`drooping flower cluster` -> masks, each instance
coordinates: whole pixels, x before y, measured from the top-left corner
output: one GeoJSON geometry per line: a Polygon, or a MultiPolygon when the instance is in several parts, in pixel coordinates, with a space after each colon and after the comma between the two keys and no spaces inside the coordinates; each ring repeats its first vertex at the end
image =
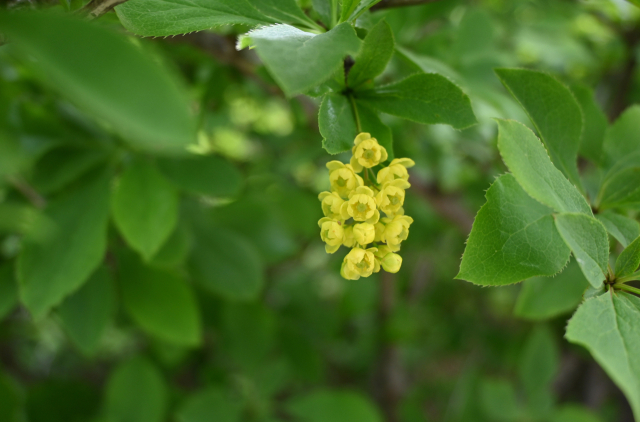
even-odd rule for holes
{"type": "Polygon", "coordinates": [[[342,245],[352,249],[344,258],[340,274],[346,279],[355,280],[379,272],[381,267],[387,272],[396,273],[401,268],[402,258],[396,252],[400,251],[401,242],[407,239],[410,225],[414,222],[412,218],[404,215],[405,190],[410,187],[407,169],[415,164],[413,160],[406,158],[394,159],[387,167],[383,167],[375,174],[373,168],[382,164],[388,157],[386,149],[367,133],[361,133],[356,136],[352,150],[352,157],[348,165],[335,160],[328,163],[331,192],[323,192],[318,196],[325,217],[319,220],[322,240],[326,243],[325,248],[328,253],[335,253],[342,245]]]}

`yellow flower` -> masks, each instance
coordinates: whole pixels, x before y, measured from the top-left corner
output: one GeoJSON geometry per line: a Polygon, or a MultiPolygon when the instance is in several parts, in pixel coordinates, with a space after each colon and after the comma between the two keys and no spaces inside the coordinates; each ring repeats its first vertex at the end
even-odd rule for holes
{"type": "Polygon", "coordinates": [[[354,246],[356,241],[354,235],[353,226],[347,226],[345,227],[344,228],[344,234],[343,245],[350,248],[354,246]]]}
{"type": "Polygon", "coordinates": [[[350,199],[342,205],[341,210],[342,218],[345,220],[351,217],[356,221],[363,221],[374,225],[380,219],[380,214],[376,207],[376,202],[374,196],[374,192],[369,187],[363,186],[359,186],[355,191],[350,194],[350,199]]]}
{"type": "Polygon", "coordinates": [[[340,213],[340,209],[342,205],[345,201],[335,192],[321,192],[318,197],[321,202],[322,211],[326,217],[333,219],[340,219],[341,215],[340,213]]]}
{"type": "Polygon", "coordinates": [[[384,270],[390,273],[396,273],[400,270],[402,263],[402,257],[395,253],[388,253],[381,261],[381,265],[384,270]]]}
{"type": "Polygon", "coordinates": [[[398,179],[402,179],[408,182],[409,176],[406,168],[414,167],[415,163],[414,161],[408,158],[398,158],[391,161],[390,165],[381,169],[377,175],[377,180],[378,184],[382,184],[393,181],[398,179]]]}
{"type": "Polygon", "coordinates": [[[351,280],[356,280],[362,277],[368,277],[374,272],[379,272],[380,266],[375,258],[374,254],[377,250],[377,248],[370,248],[365,250],[360,248],[354,248],[345,256],[341,270],[341,275],[345,278],[351,280]]]}
{"type": "Polygon", "coordinates": [[[374,241],[375,233],[375,228],[373,224],[367,223],[361,223],[353,226],[353,234],[357,242],[361,245],[365,245],[370,243],[374,241]]]}
{"type": "Polygon", "coordinates": [[[356,136],[352,150],[353,155],[350,161],[350,163],[354,170],[359,173],[365,168],[371,168],[387,160],[388,154],[385,148],[380,145],[376,139],[371,137],[370,133],[361,133],[356,136]]]}
{"type": "Polygon", "coordinates": [[[321,239],[326,243],[325,247],[326,253],[333,253],[337,251],[341,245],[343,241],[344,235],[344,231],[342,225],[338,222],[329,218],[325,217],[325,218],[320,219],[318,223],[321,229],[321,239]]]}
{"type": "Polygon", "coordinates": [[[386,223],[382,241],[383,240],[390,248],[394,252],[398,250],[401,242],[407,239],[409,232],[409,226],[413,223],[413,219],[410,217],[402,215],[397,215],[392,219],[383,219],[383,222],[386,223]]]}
{"type": "Polygon", "coordinates": [[[391,216],[395,214],[404,214],[400,211],[404,202],[405,196],[405,189],[409,188],[410,184],[406,181],[401,179],[392,181],[385,184],[377,195],[376,200],[377,205],[387,216],[391,216]]]}
{"type": "Polygon", "coordinates": [[[383,258],[387,255],[387,254],[392,252],[389,246],[384,244],[377,247],[377,251],[374,254],[375,256],[381,260],[383,258]]]}
{"type": "Polygon", "coordinates": [[[380,222],[375,223],[375,231],[374,242],[382,242],[382,237],[384,233],[385,226],[382,222],[378,221],[380,222]]]}
{"type": "Polygon", "coordinates": [[[327,163],[326,165],[330,172],[330,176],[329,177],[332,190],[337,193],[341,198],[348,198],[350,192],[358,187],[364,185],[363,179],[359,176],[355,174],[354,169],[348,164],[346,165],[339,161],[334,160],[327,163]]]}

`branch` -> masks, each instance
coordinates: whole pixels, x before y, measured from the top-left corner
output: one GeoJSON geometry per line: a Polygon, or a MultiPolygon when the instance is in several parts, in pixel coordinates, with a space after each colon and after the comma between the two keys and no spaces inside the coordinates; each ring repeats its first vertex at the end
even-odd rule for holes
{"type": "Polygon", "coordinates": [[[18,191],[26,198],[30,201],[32,205],[39,209],[45,208],[46,204],[46,200],[30,185],[24,180],[16,176],[8,179],[11,185],[18,191]]]}
{"type": "Polygon", "coordinates": [[[79,10],[80,14],[89,16],[91,20],[99,17],[108,12],[118,5],[126,2],[128,0],[92,0],[83,7],[83,8],[79,10]]]}
{"type": "Polygon", "coordinates": [[[419,5],[437,2],[438,0],[381,0],[380,2],[370,8],[371,11],[381,10],[384,9],[402,7],[419,5]]]}

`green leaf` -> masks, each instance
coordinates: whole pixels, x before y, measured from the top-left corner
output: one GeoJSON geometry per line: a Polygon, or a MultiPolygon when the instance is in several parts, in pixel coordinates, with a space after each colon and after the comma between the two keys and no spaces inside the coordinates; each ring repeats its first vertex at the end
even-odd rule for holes
{"type": "Polygon", "coordinates": [[[130,167],[125,170],[116,185],[111,198],[111,209],[114,221],[119,230],[130,246],[137,251],[147,260],[153,256],[167,239],[174,229],[178,218],[178,194],[174,187],[166,180],[153,164],[145,160],[136,160],[130,167]]]}
{"type": "Polygon", "coordinates": [[[560,315],[568,313],[574,310],[582,300],[582,294],[589,285],[576,261],[572,259],[566,268],[559,274],[552,278],[548,277],[536,277],[524,281],[514,309],[514,315],[529,320],[541,320],[550,319],[560,315]]]}
{"type": "Polygon", "coordinates": [[[623,392],[627,398],[632,409],[636,420],[640,420],[640,356],[637,352],[640,346],[640,326],[636,323],[640,318],[640,298],[621,292],[612,292],[586,300],[576,312],[569,322],[566,333],[566,337],[568,341],[584,346],[623,392]]]}
{"type": "Polygon", "coordinates": [[[362,13],[381,1],[382,0],[361,0],[359,5],[358,6],[354,11],[349,18],[349,21],[353,21],[359,17],[362,13]]]}
{"type": "Polygon", "coordinates": [[[360,2],[360,0],[342,0],[341,5],[341,10],[340,21],[347,21],[348,19],[352,14],[353,13],[360,2]]]}
{"type": "Polygon", "coordinates": [[[480,401],[484,414],[493,421],[506,422],[518,421],[520,417],[519,405],[513,385],[509,382],[505,380],[494,379],[486,379],[480,385],[480,401]]]}
{"type": "Polygon", "coordinates": [[[545,325],[537,325],[533,330],[526,341],[523,349],[521,353],[518,369],[519,376],[530,403],[542,394],[547,393],[559,369],[559,352],[558,347],[550,330],[545,325]]]}
{"type": "Polygon", "coordinates": [[[187,398],[187,399],[177,412],[176,416],[177,422],[240,422],[242,415],[242,403],[232,400],[229,394],[226,390],[219,388],[211,388],[196,393],[187,398]]]}
{"type": "Polygon", "coordinates": [[[639,237],[626,247],[619,256],[616,261],[615,268],[615,272],[616,278],[621,278],[635,272],[640,265],[640,237],[639,237]]]}
{"type": "Polygon", "coordinates": [[[210,291],[219,295],[228,300],[248,301],[257,299],[264,284],[263,265],[254,246],[233,232],[221,227],[213,229],[199,229],[190,262],[194,279],[210,291]]]}
{"type": "Polygon", "coordinates": [[[43,156],[37,163],[34,169],[34,173],[31,182],[35,190],[42,194],[47,194],[55,192],[69,184],[106,159],[107,155],[105,151],[94,149],[65,147],[52,150],[43,156]]]}
{"type": "Polygon", "coordinates": [[[194,293],[189,285],[178,275],[171,272],[144,266],[134,255],[126,256],[121,258],[120,285],[124,307],[135,322],[144,330],[153,336],[162,340],[179,345],[188,346],[197,346],[201,343],[202,331],[200,314],[194,293]]]}
{"type": "Polygon", "coordinates": [[[210,29],[217,26],[233,24],[237,24],[253,26],[273,24],[275,21],[263,15],[246,0],[198,0],[186,2],[179,0],[132,0],[116,6],[115,10],[123,26],[132,33],[141,36],[164,36],[175,35],[210,29]]]}
{"type": "Polygon", "coordinates": [[[519,183],[528,194],[535,199],[559,212],[580,212],[592,216],[591,208],[585,199],[575,187],[553,165],[543,145],[533,133],[524,125],[515,121],[497,119],[499,129],[498,142],[498,147],[505,163],[519,183]]]}
{"type": "Polygon", "coordinates": [[[17,261],[17,272],[21,299],[36,319],[44,316],[51,308],[59,303],[83,284],[103,260],[106,247],[109,189],[107,176],[88,178],[82,185],[66,194],[50,204],[45,211],[53,226],[50,232],[35,240],[26,239],[17,261]]]}
{"type": "Polygon", "coordinates": [[[605,279],[605,275],[608,271],[609,246],[607,231],[602,224],[594,218],[584,214],[578,213],[563,213],[555,216],[555,223],[559,233],[571,250],[584,274],[587,279],[593,287],[599,287],[605,279]]]}
{"type": "Polygon", "coordinates": [[[551,420],[551,422],[602,422],[602,420],[592,411],[582,406],[574,404],[565,404],[557,409],[556,413],[551,420]]]}
{"type": "Polygon", "coordinates": [[[14,422],[24,420],[24,406],[22,397],[14,381],[10,378],[2,373],[0,373],[0,415],[4,416],[3,422],[14,422]]]}
{"type": "Polygon", "coordinates": [[[515,283],[534,276],[555,274],[562,269],[568,260],[570,252],[555,228],[553,223],[552,210],[532,199],[520,186],[512,175],[506,174],[497,179],[488,190],[486,196],[487,202],[479,211],[472,228],[462,260],[459,273],[455,278],[467,280],[479,285],[501,285],[515,283]]]}
{"type": "Polygon", "coordinates": [[[552,76],[542,72],[523,69],[496,69],[496,73],[504,85],[521,104],[531,119],[550,153],[553,162],[575,186],[581,186],[577,168],[577,155],[580,145],[583,121],[581,108],[569,89],[552,76]]]}
{"type": "Polygon", "coordinates": [[[596,217],[605,227],[609,233],[621,243],[623,247],[627,247],[630,243],[640,235],[640,224],[635,220],[625,216],[616,213],[612,211],[605,211],[605,212],[597,214],[596,217]]]}
{"type": "MultiPolygon", "coordinates": [[[[195,140],[195,121],[182,86],[172,73],[159,63],[157,59],[142,48],[136,46],[124,37],[103,27],[85,21],[56,14],[31,12],[23,13],[0,14],[0,27],[7,36],[11,37],[13,46],[29,58],[25,60],[43,80],[99,119],[107,122],[134,147],[154,152],[181,152],[187,145],[195,140]]],[[[144,15],[149,15],[147,8],[144,15]]]]}
{"type": "Polygon", "coordinates": [[[582,110],[584,125],[581,136],[580,146],[579,150],[580,154],[596,163],[602,163],[603,144],[606,131],[608,127],[608,121],[606,116],[597,104],[594,97],[593,91],[585,86],[580,84],[572,86],[572,91],[582,110]]]}
{"type": "Polygon", "coordinates": [[[234,197],[238,195],[242,186],[242,175],[238,169],[228,161],[218,156],[209,155],[207,156],[197,156],[185,159],[161,159],[159,162],[160,169],[165,176],[178,187],[192,194],[223,198],[234,197]]]}
{"type": "MultiPolygon", "coordinates": [[[[275,19],[279,22],[286,23],[296,23],[308,26],[315,26],[314,22],[301,10],[295,0],[249,0],[250,4],[262,13],[275,19]]],[[[236,7],[242,2],[236,1],[232,3],[228,2],[236,7]]],[[[209,9],[210,2],[206,4],[209,9]]]]}
{"type": "Polygon", "coordinates": [[[246,35],[256,45],[256,52],[279,85],[289,97],[306,91],[320,84],[333,75],[336,70],[340,67],[345,56],[357,54],[360,49],[361,43],[352,26],[347,23],[343,23],[323,34],[317,35],[303,31],[288,25],[276,25],[257,29],[250,32],[246,35]]]}
{"type": "Polygon", "coordinates": [[[640,156],[637,154],[640,149],[640,106],[634,105],[625,110],[622,114],[609,128],[606,133],[603,147],[606,159],[604,164],[609,167],[633,154],[635,158],[626,165],[640,166],[640,156]]]}
{"type": "Polygon", "coordinates": [[[617,172],[617,167],[608,174],[602,184],[596,200],[595,206],[600,210],[602,210],[619,207],[628,207],[637,208],[640,204],[640,166],[628,167],[617,172]]]}
{"type": "Polygon", "coordinates": [[[183,225],[179,225],[176,229],[159,250],[153,257],[149,263],[150,265],[162,268],[174,268],[179,266],[184,263],[191,249],[193,239],[189,230],[183,225]]]}
{"type": "Polygon", "coordinates": [[[424,124],[446,124],[458,129],[463,129],[477,123],[468,97],[462,90],[446,78],[437,74],[417,74],[395,83],[369,90],[359,91],[356,96],[358,100],[382,112],[424,124]]]}
{"type": "Polygon", "coordinates": [[[105,412],[109,422],[160,422],[164,421],[168,397],[168,392],[161,374],[158,369],[144,358],[137,357],[122,363],[112,372],[106,385],[105,412]]]}
{"type": "Polygon", "coordinates": [[[314,9],[319,16],[321,21],[328,27],[330,27],[332,22],[332,0],[311,0],[314,9]]]}
{"type": "MultiPolygon", "coordinates": [[[[353,146],[353,142],[358,133],[357,126],[353,111],[352,105],[346,96],[335,93],[330,93],[325,95],[321,104],[319,114],[319,128],[323,138],[323,148],[331,154],[336,154],[341,152],[350,151],[353,146]]],[[[387,149],[389,160],[394,159],[392,133],[390,128],[383,123],[378,116],[377,112],[359,102],[354,102],[358,113],[358,117],[362,131],[370,133],[383,146],[387,149]]]]}
{"type": "Polygon", "coordinates": [[[0,265],[0,320],[4,319],[15,307],[18,302],[18,291],[17,282],[15,278],[14,266],[10,262],[0,265]]]}
{"type": "Polygon", "coordinates": [[[373,403],[368,399],[360,394],[351,391],[329,390],[319,390],[303,396],[296,397],[290,400],[286,407],[289,413],[300,420],[300,422],[325,422],[329,421],[336,422],[382,422],[382,417],[373,403]]]}
{"type": "Polygon", "coordinates": [[[114,287],[110,275],[105,267],[99,267],[81,288],[65,299],[57,311],[62,323],[71,339],[85,355],[89,356],[94,354],[107,327],[114,315],[116,301],[114,287]]]}
{"type": "Polygon", "coordinates": [[[347,84],[350,87],[356,87],[374,78],[383,72],[392,56],[394,51],[395,43],[393,33],[386,21],[382,20],[371,29],[364,40],[362,48],[360,52],[355,58],[355,63],[348,73],[347,84]]]}

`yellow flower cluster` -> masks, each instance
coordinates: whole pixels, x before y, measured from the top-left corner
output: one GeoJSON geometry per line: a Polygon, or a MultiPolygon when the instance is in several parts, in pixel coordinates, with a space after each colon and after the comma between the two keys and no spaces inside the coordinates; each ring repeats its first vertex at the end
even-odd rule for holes
{"type": "Polygon", "coordinates": [[[331,192],[323,192],[318,196],[325,217],[319,220],[322,240],[326,243],[325,248],[328,253],[335,253],[342,245],[353,249],[345,256],[340,274],[346,279],[355,280],[379,272],[381,267],[387,272],[396,273],[401,268],[402,258],[397,253],[400,249],[401,242],[407,239],[410,225],[414,222],[412,218],[404,215],[405,190],[410,187],[407,169],[416,164],[409,158],[394,159],[387,167],[380,168],[376,176],[372,168],[387,160],[388,156],[386,149],[367,133],[361,133],[356,136],[352,150],[352,157],[348,165],[335,160],[328,163],[331,192]],[[381,218],[381,211],[386,216],[381,218]]]}

